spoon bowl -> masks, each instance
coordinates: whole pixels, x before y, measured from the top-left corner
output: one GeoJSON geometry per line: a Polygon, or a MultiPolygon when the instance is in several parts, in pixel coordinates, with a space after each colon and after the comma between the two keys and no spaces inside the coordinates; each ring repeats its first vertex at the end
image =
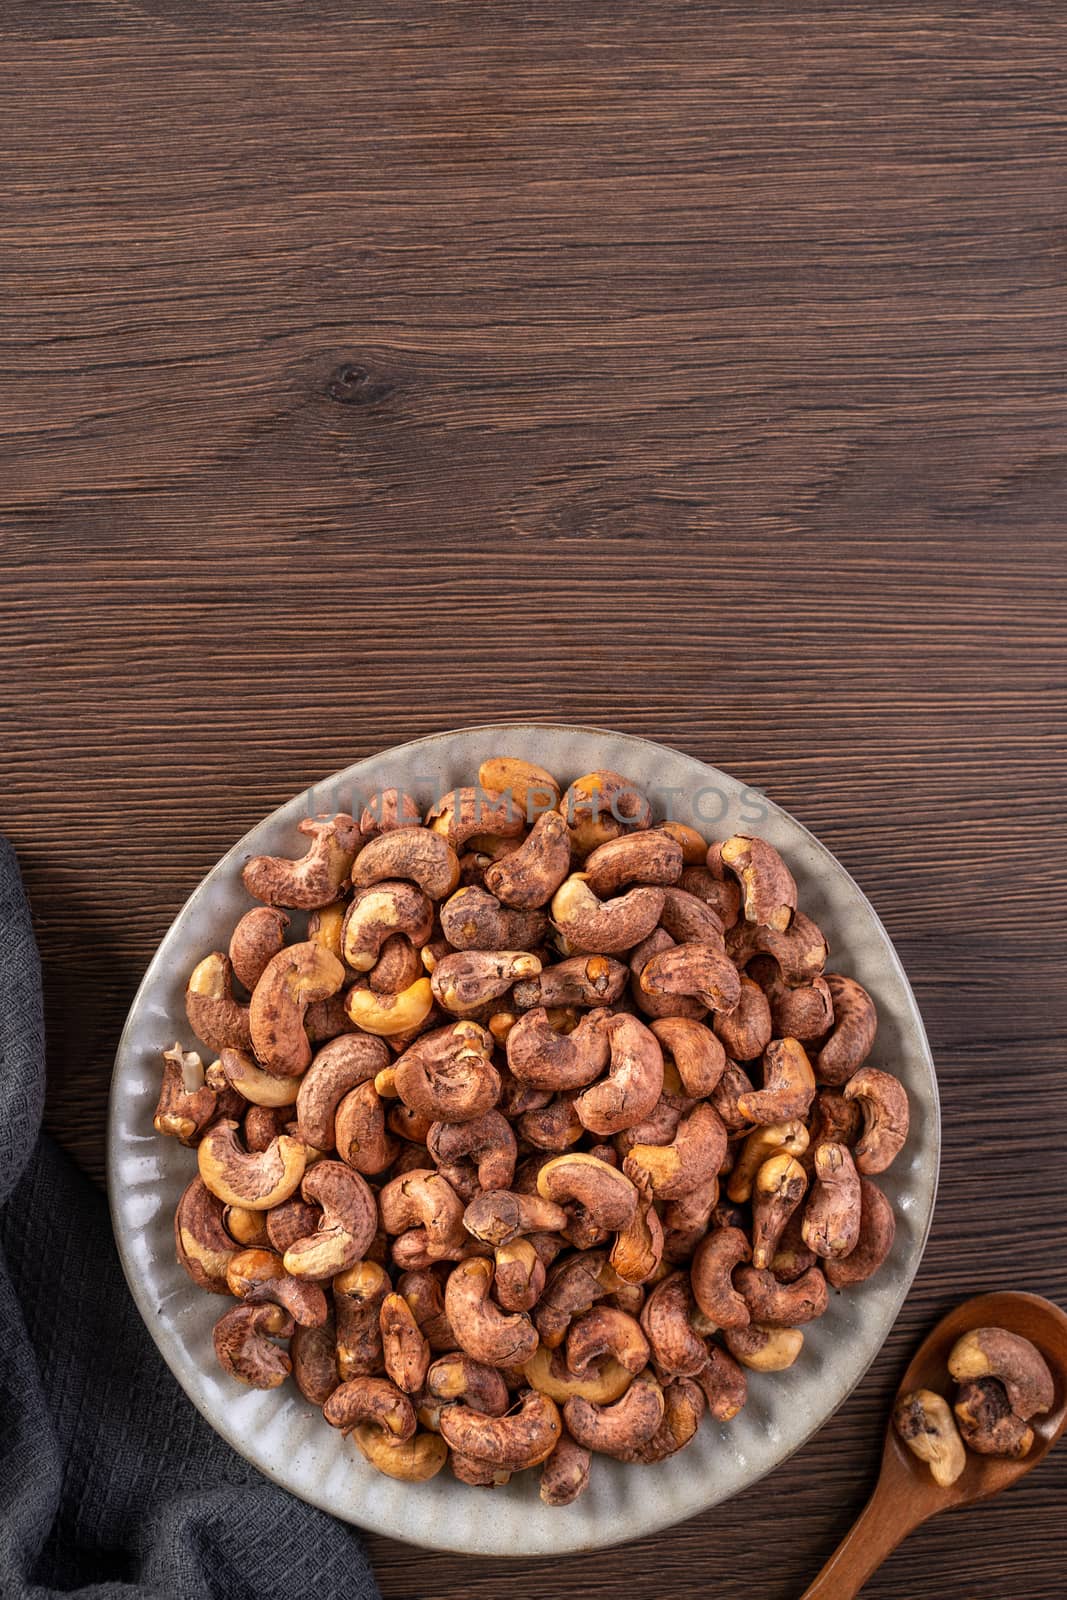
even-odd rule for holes
{"type": "Polygon", "coordinates": [[[986,1499],[1006,1489],[1040,1463],[1067,1426],[1067,1314],[1051,1302],[1029,1293],[999,1292],[969,1299],[944,1317],[922,1343],[904,1375],[897,1396],[925,1387],[950,1399],[955,1385],[947,1369],[948,1356],[958,1339],[976,1327],[1000,1326],[1030,1340],[1045,1358],[1054,1379],[1054,1403],[1049,1413],[1029,1419],[1034,1437],[1029,1453],[1019,1460],[979,1455],[967,1449],[965,1469],[951,1486],[938,1486],[927,1464],[914,1457],[889,1420],[879,1479],[875,1491],[863,1512],[801,1600],[851,1600],[889,1553],[916,1527],[938,1513],[986,1499]]]}

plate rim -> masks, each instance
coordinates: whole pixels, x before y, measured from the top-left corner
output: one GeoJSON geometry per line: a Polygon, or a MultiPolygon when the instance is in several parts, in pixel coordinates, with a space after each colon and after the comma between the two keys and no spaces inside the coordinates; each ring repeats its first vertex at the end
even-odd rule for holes
{"type": "Polygon", "coordinates": [[[528,718],[473,723],[436,731],[396,745],[385,746],[306,786],[260,818],[202,875],[164,931],[135,991],[116,1048],[109,1088],[106,1133],[107,1196],[113,1236],[126,1282],[139,1314],[170,1375],[207,1423],[248,1465],[287,1492],[351,1526],[430,1551],[471,1556],[483,1560],[500,1559],[502,1552],[473,1549],[459,1541],[441,1544],[412,1533],[368,1524],[311,1488],[294,1488],[281,1471],[249,1456],[239,1428],[232,1427],[195,1394],[189,1391],[168,1358],[167,1345],[175,1339],[149,1298],[126,1246],[124,1218],[120,1226],[116,1189],[120,1140],[117,1085],[142,999],[162,967],[164,946],[207,881],[247,851],[247,841],[291,806],[303,794],[313,795],[321,788],[341,783],[363,765],[464,736],[494,732],[524,735],[532,730],[621,740],[696,763],[706,771],[763,798],[801,833],[808,844],[849,884],[873,922],[905,998],[931,1090],[933,1167],[927,1211],[909,1267],[894,1294],[885,1332],[846,1390],[774,1464],[738,1488],[699,1507],[657,1520],[624,1537],[562,1538],[554,1551],[526,1549],[511,1543],[510,1554],[529,1560],[546,1560],[555,1555],[619,1548],[639,1538],[650,1537],[712,1509],[768,1478],[808,1443],[856,1391],[887,1342],[922,1264],[936,1211],[942,1156],[942,1119],[938,1076],[921,1011],[900,956],[877,910],[846,866],[809,828],[768,793],[682,749],[639,735],[598,725],[528,718]]]}

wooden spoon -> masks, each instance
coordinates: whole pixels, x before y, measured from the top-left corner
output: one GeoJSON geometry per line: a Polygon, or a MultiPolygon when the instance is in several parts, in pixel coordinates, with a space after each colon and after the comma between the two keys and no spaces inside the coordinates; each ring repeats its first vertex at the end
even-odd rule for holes
{"type": "Polygon", "coordinates": [[[955,1386],[947,1370],[947,1358],[958,1337],[978,1326],[1001,1326],[1027,1338],[1042,1352],[1052,1372],[1055,1389],[1054,1407],[1047,1415],[1030,1419],[1035,1438],[1027,1456],[1017,1461],[980,1455],[967,1451],[967,1466],[955,1483],[945,1489],[936,1484],[927,1465],[917,1459],[898,1436],[890,1418],[879,1479],[869,1503],[801,1600],[852,1600],[875,1570],[912,1530],[933,1516],[997,1494],[1036,1467],[1067,1426],[1067,1315],[1051,1302],[1027,1293],[1001,1292],[969,1299],[941,1320],[920,1347],[905,1374],[899,1394],[925,1387],[944,1395],[951,1405],[955,1386]]]}

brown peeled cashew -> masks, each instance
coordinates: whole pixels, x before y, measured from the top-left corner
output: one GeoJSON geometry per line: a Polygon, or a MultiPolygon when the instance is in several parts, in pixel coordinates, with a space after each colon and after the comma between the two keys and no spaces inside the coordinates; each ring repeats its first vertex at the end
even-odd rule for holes
{"type": "Polygon", "coordinates": [[[676,995],[695,998],[701,1004],[715,1011],[732,1011],[739,1003],[741,991],[740,975],[722,947],[706,943],[678,944],[652,957],[640,974],[641,989],[652,995],[676,995]]]}
{"type": "Polygon", "coordinates": [[[345,978],[344,966],[325,949],[308,940],[285,948],[269,962],[252,995],[249,1010],[251,1042],[257,1059],[267,1071],[284,1076],[300,1076],[308,1069],[312,1056],[312,1048],[304,1027],[304,1015],[309,1004],[329,998],[341,988],[345,978]]]}
{"type": "Polygon", "coordinates": [[[474,1120],[463,1123],[452,1123],[436,1120],[427,1128],[426,1143],[431,1155],[440,1168],[466,1170],[477,1186],[475,1192],[507,1189],[513,1179],[517,1154],[516,1137],[509,1121],[499,1110],[490,1109],[474,1120]]]}
{"type": "Polygon", "coordinates": [[[754,1091],[754,1086],[744,1070],[734,1061],[727,1060],[722,1077],[710,1096],[710,1100],[726,1127],[732,1134],[747,1129],[750,1125],[737,1107],[742,1096],[754,1091]]]}
{"type": "Polygon", "coordinates": [[[517,1126],[519,1134],[527,1143],[547,1152],[566,1150],[583,1136],[585,1130],[575,1110],[576,1092],[555,1095],[543,1108],[532,1108],[519,1116],[517,1126]]]}
{"type": "Polygon", "coordinates": [[[736,1204],[749,1200],[757,1173],[765,1161],[781,1151],[798,1157],[808,1148],[809,1136],[802,1120],[791,1119],[780,1123],[761,1126],[753,1130],[744,1141],[740,1155],[728,1178],[726,1190],[728,1198],[736,1204]]]}
{"type": "Polygon", "coordinates": [[[584,1015],[571,1033],[562,1033],[553,1028],[546,1009],[539,1006],[523,1014],[509,1031],[506,1046],[509,1070],[515,1078],[532,1087],[556,1091],[577,1090],[590,1083],[602,1073],[610,1059],[610,1026],[614,1018],[600,1009],[584,1015]]]}
{"type": "Polygon", "coordinates": [[[307,852],[300,860],[265,856],[252,857],[244,866],[242,877],[245,887],[254,898],[272,906],[281,906],[310,911],[335,901],[347,879],[361,841],[358,826],[350,815],[339,813],[333,817],[305,818],[298,825],[299,831],[312,839],[307,852]]]}
{"type": "Polygon", "coordinates": [[[794,915],[788,930],[783,932],[767,926],[744,922],[738,924],[726,934],[726,948],[735,965],[743,969],[756,955],[768,955],[776,961],[783,981],[788,985],[796,987],[809,984],[822,975],[828,955],[828,945],[819,927],[799,909],[794,915]]]}
{"type": "Polygon", "coordinates": [[[552,1399],[535,1388],[522,1391],[518,1411],[504,1416],[494,1417],[461,1403],[448,1406],[442,1411],[440,1425],[442,1436],[451,1448],[461,1454],[509,1471],[519,1471],[544,1461],[557,1444],[563,1429],[558,1408],[552,1399]]]}
{"type": "Polygon", "coordinates": [[[257,1248],[250,1248],[234,1254],[227,1268],[227,1283],[231,1293],[237,1298],[250,1304],[271,1303],[281,1306],[302,1326],[319,1326],[325,1324],[328,1316],[328,1307],[323,1290],[318,1284],[296,1280],[286,1273],[281,1257],[274,1251],[257,1248]]]}
{"type": "Polygon", "coordinates": [[[437,1423],[442,1406],[459,1402],[473,1410],[488,1416],[502,1416],[509,1409],[510,1401],[507,1384],[499,1369],[478,1362],[463,1352],[454,1350],[435,1360],[428,1369],[423,1393],[429,1402],[436,1402],[437,1423]]]}
{"type": "Polygon", "coordinates": [[[991,1378],[1002,1384],[1012,1411],[1025,1422],[1052,1409],[1055,1398],[1053,1378],[1047,1362],[1031,1341],[1004,1328],[988,1326],[971,1330],[956,1342],[948,1357],[948,1371],[959,1382],[991,1378]]]}
{"type": "Polygon", "coordinates": [[[719,1177],[713,1177],[706,1183],[685,1195],[664,1204],[662,1221],[663,1237],[663,1258],[674,1264],[690,1261],[695,1249],[712,1224],[713,1213],[719,1197],[719,1177]]]}
{"type": "Polygon", "coordinates": [[[385,1104],[377,1092],[374,1081],[367,1080],[354,1087],[340,1100],[334,1116],[334,1140],[339,1158],[358,1173],[368,1176],[376,1176],[389,1168],[396,1159],[399,1151],[397,1140],[388,1132],[385,1104]]]}
{"type": "Polygon", "coordinates": [[[695,1331],[691,1320],[697,1310],[689,1274],[680,1269],[660,1281],[651,1292],[640,1314],[640,1324],[648,1339],[657,1368],[667,1376],[693,1376],[700,1371],[707,1359],[707,1350],[704,1339],[695,1331]]]}
{"type": "Polygon", "coordinates": [[[593,893],[582,874],[572,874],[557,890],[551,901],[551,916],[553,924],[565,940],[569,951],[596,954],[611,954],[631,949],[649,935],[658,921],[663,904],[663,891],[653,887],[639,887],[603,902],[593,893]]]}
{"type": "Polygon", "coordinates": [[[745,1298],[734,1285],[732,1274],[739,1264],[750,1260],[751,1250],[747,1236],[738,1228],[715,1228],[698,1245],[692,1261],[690,1272],[693,1295],[701,1311],[717,1329],[745,1328],[750,1320],[750,1312],[745,1298]]]}
{"type": "Polygon", "coordinates": [[[260,905],[247,912],[238,922],[230,939],[229,956],[233,970],[240,983],[251,993],[270,960],[283,948],[285,929],[290,925],[290,918],[276,907],[260,905]]]}
{"type": "Polygon", "coordinates": [[[323,1160],[314,1165],[302,1181],[303,1200],[322,1208],[322,1217],[315,1232],[298,1239],[285,1250],[283,1261],[286,1271],[293,1277],[315,1280],[333,1277],[353,1266],[363,1258],[373,1239],[377,1228],[377,1207],[374,1195],[360,1174],[339,1161],[323,1160]]]}
{"type": "Polygon", "coordinates": [[[464,1019],[423,1035],[398,1058],[391,1069],[396,1094],[412,1109],[436,1120],[455,1122],[472,1121],[494,1106],[500,1094],[500,1078],[490,1059],[493,1047],[492,1036],[475,1022],[464,1019]]]}
{"type": "Polygon", "coordinates": [[[609,1231],[625,1228],[634,1216],[638,1201],[638,1190],[627,1175],[587,1152],[573,1152],[556,1156],[543,1165],[537,1175],[537,1193],[543,1199],[559,1206],[578,1205],[598,1227],[609,1231]]]}
{"type": "Polygon", "coordinates": [[[396,994],[410,988],[425,973],[420,953],[404,933],[391,934],[383,943],[378,958],[368,973],[368,984],[372,991],[381,994],[396,994]]]}
{"type": "Polygon", "coordinates": [[[795,1362],[803,1346],[804,1336],[800,1329],[780,1327],[769,1327],[751,1322],[746,1328],[725,1331],[723,1336],[730,1354],[744,1366],[756,1371],[775,1372],[785,1370],[795,1362]]]}
{"type": "Polygon", "coordinates": [[[335,1389],[323,1407],[323,1415],[328,1424],[347,1433],[361,1424],[370,1425],[399,1441],[410,1439],[415,1433],[416,1419],[413,1405],[409,1397],[387,1378],[369,1375],[359,1375],[343,1382],[335,1389]]]}
{"type": "Polygon", "coordinates": [[[815,1065],[820,1081],[837,1086],[845,1084],[865,1062],[873,1045],[877,1026],[876,1010],[870,996],[858,982],[844,975],[829,973],[824,978],[832,1000],[833,1029],[817,1054],[815,1065]]]}
{"type": "Polygon", "coordinates": [[[232,990],[232,968],[229,958],[220,952],[213,952],[198,963],[190,976],[185,994],[185,1006],[189,1024],[197,1038],[217,1056],[227,1047],[248,1050],[252,1044],[249,1009],[234,998],[232,990]]]}
{"type": "Polygon", "coordinates": [[[543,970],[537,979],[523,981],[515,985],[512,998],[515,1006],[522,1011],[535,1007],[610,1006],[618,1000],[626,984],[628,972],[624,964],[604,955],[580,955],[567,958],[543,970]]]}
{"type": "Polygon", "coordinates": [[[694,1375],[705,1396],[710,1417],[718,1421],[729,1421],[743,1409],[747,1398],[747,1380],[744,1369],[733,1357],[713,1343],[707,1345],[708,1362],[694,1375]]]}
{"type": "Polygon", "coordinates": [[[485,888],[507,907],[523,910],[534,910],[546,905],[569,873],[571,859],[569,838],[566,823],[557,811],[549,810],[537,819],[528,837],[514,850],[488,867],[484,875],[485,888]]]}
{"type": "Polygon", "coordinates": [[[599,1405],[576,1395],[565,1402],[563,1415],[568,1430],[577,1442],[590,1450],[615,1456],[632,1451],[651,1438],[662,1422],[665,1404],[663,1390],[651,1371],[647,1370],[638,1376],[620,1399],[609,1405],[599,1405]]]}
{"type": "Polygon", "coordinates": [[[611,1292],[618,1279],[609,1267],[606,1254],[601,1251],[588,1251],[569,1256],[555,1263],[549,1271],[545,1288],[534,1314],[537,1332],[543,1345],[551,1351],[561,1344],[573,1319],[585,1313],[599,1300],[611,1292]]]}
{"type": "Polygon", "coordinates": [[[494,1250],[494,1296],[504,1311],[530,1311],[537,1302],[543,1289],[546,1277],[546,1266],[533,1241],[526,1237],[518,1237],[494,1250]]]}
{"type": "Polygon", "coordinates": [[[664,903],[659,923],[676,944],[705,943],[718,947],[724,943],[724,924],[716,912],[699,897],[675,885],[664,887],[664,903]]]}
{"type": "Polygon", "coordinates": [[[547,916],[539,910],[518,910],[503,906],[493,895],[477,885],[469,885],[456,891],[439,910],[443,937],[454,951],[508,949],[529,950],[542,943],[548,928],[547,916]]]}
{"type": "Polygon", "coordinates": [[[266,1241],[270,1248],[284,1257],[285,1251],[298,1240],[314,1233],[322,1217],[322,1211],[320,1207],[303,1199],[301,1195],[294,1195],[266,1213],[249,1213],[265,1223],[266,1241]]]}
{"type": "Polygon", "coordinates": [[[318,1327],[299,1326],[295,1328],[290,1344],[292,1375],[302,1395],[313,1404],[321,1407],[340,1384],[336,1356],[336,1330],[331,1316],[326,1323],[318,1327]]]}
{"type": "Polygon", "coordinates": [[[665,1017],[650,1023],[651,1030],[659,1042],[665,1058],[673,1061],[686,1094],[696,1098],[702,1098],[711,1094],[720,1082],[726,1067],[726,1055],[721,1043],[712,1030],[698,1021],[681,1017],[665,1017]]]}
{"type": "Polygon", "coordinates": [[[432,992],[439,1005],[453,1015],[466,1016],[479,1011],[488,1002],[504,994],[515,981],[534,977],[541,972],[541,963],[537,956],[520,950],[458,951],[444,957],[436,963],[431,979],[432,992]]]}
{"type": "Polygon", "coordinates": [[[164,1065],[160,1093],[152,1123],[157,1133],[176,1138],[186,1146],[195,1146],[205,1129],[219,1117],[238,1117],[244,1108],[240,1095],[226,1085],[225,1078],[217,1088],[205,1071],[200,1055],[196,1051],[185,1052],[177,1041],[172,1048],[161,1052],[164,1065]]]}
{"type": "Polygon", "coordinates": [[[909,1127],[909,1103],[903,1085],[893,1075],[868,1066],[859,1069],[847,1083],[843,1092],[846,1099],[858,1102],[863,1115],[863,1128],[853,1150],[857,1171],[870,1176],[878,1174],[890,1166],[905,1144],[909,1127]]]}
{"type": "Polygon", "coordinates": [[[738,878],[743,894],[743,908],[746,921],[783,931],[789,928],[797,905],[796,883],[777,850],[765,840],[735,834],[720,846],[719,855],[721,862],[738,878]]]}
{"type": "Polygon", "coordinates": [[[455,852],[439,834],[422,827],[405,827],[382,833],[368,842],[359,852],[352,867],[352,883],[357,890],[385,881],[401,879],[415,883],[433,901],[444,899],[456,888],[459,880],[459,863],[455,852]]]}
{"type": "MultiPolygon", "coordinates": [[[[706,864],[686,864],[679,880],[679,887],[699,898],[715,912],[727,931],[735,925],[741,916],[741,890],[735,879],[719,863],[715,872],[706,864]]],[[[708,861],[718,850],[719,846],[713,845],[708,852],[708,861]]]]}
{"type": "Polygon", "coordinates": [[[555,1447],[542,1466],[539,1492],[542,1503],[554,1507],[570,1505],[582,1494],[588,1485],[590,1469],[590,1451],[576,1442],[564,1429],[555,1447]]]}
{"type": "Polygon", "coordinates": [[[760,955],[753,958],[746,967],[746,976],[759,983],[769,1005],[774,1037],[793,1036],[806,1045],[821,1042],[834,1023],[833,997],[825,977],[817,977],[809,983],[792,988],[784,982],[777,963],[769,956],[760,955]]]}
{"type": "Polygon", "coordinates": [[[481,1194],[469,1203],[463,1213],[463,1226],[472,1237],[494,1246],[503,1246],[523,1235],[542,1231],[553,1232],[565,1227],[568,1219],[561,1205],[539,1195],[519,1194],[504,1190],[495,1190],[481,1194]]]}
{"type": "Polygon", "coordinates": [[[751,1194],[753,1264],[757,1269],[770,1268],[787,1223],[802,1201],[807,1188],[807,1174],[795,1157],[783,1150],[761,1164],[757,1171],[751,1194]]]}
{"type": "Polygon", "coordinates": [[[737,1286],[748,1308],[751,1320],[764,1325],[794,1327],[806,1324],[822,1316],[828,1307],[828,1291],[825,1277],[818,1266],[813,1266],[790,1285],[782,1285],[769,1270],[742,1265],[737,1272],[737,1286]]]}
{"type": "Polygon", "coordinates": [[[407,1172],[391,1179],[379,1190],[378,1203],[382,1224],[388,1234],[397,1235],[413,1228],[421,1228],[424,1246],[431,1259],[443,1259],[467,1242],[463,1224],[464,1209],[461,1201],[441,1174],[427,1167],[407,1172]]]}
{"type": "Polygon", "coordinates": [[[604,1029],[610,1051],[608,1075],[579,1095],[575,1103],[576,1113],[586,1129],[603,1138],[609,1137],[642,1121],[658,1102],[663,1089],[663,1058],[658,1039],[638,1017],[615,1013],[606,1019],[604,1029]]]}
{"type": "Polygon", "coordinates": [[[740,1061],[749,1061],[761,1056],[770,1044],[772,1037],[772,1024],[770,1006],[760,986],[744,974],[741,979],[741,990],[738,1004],[732,1012],[717,1014],[713,1024],[715,1033],[728,1056],[740,1061]]]}
{"type": "Polygon", "coordinates": [[[387,787],[369,794],[360,816],[359,823],[362,836],[366,840],[396,829],[421,826],[422,819],[419,805],[413,797],[396,787],[387,787]]]}
{"type": "Polygon", "coordinates": [[[823,1259],[839,1259],[848,1256],[859,1241],[861,1206],[860,1180],[850,1152],[844,1145],[826,1142],[816,1149],[813,1187],[805,1209],[802,1236],[808,1247],[823,1259]]]}
{"type": "Polygon", "coordinates": [[[806,1118],[816,1090],[814,1073],[803,1045],[794,1038],[774,1039],[767,1047],[763,1056],[763,1089],[739,1097],[737,1110],[747,1119],[758,1124],[779,1124],[789,1120],[806,1118]]]}
{"type": "Polygon", "coordinates": [[[664,1414],[659,1426],[649,1439],[629,1450],[621,1452],[619,1458],[624,1461],[650,1465],[669,1458],[683,1448],[694,1437],[706,1407],[704,1395],[697,1381],[690,1378],[674,1378],[664,1385],[664,1414]]]}
{"type": "Polygon", "coordinates": [[[683,863],[681,845],[661,830],[646,830],[626,834],[597,846],[584,860],[583,875],[592,893],[602,900],[617,893],[625,884],[636,884],[659,886],[674,884],[681,874],[683,863]]]}
{"type": "Polygon", "coordinates": [[[951,1410],[943,1397],[927,1389],[920,1389],[900,1396],[894,1406],[893,1419],[897,1433],[916,1457],[929,1465],[931,1474],[940,1487],[950,1487],[966,1467],[966,1453],[951,1410]]]}
{"type": "Polygon", "coordinates": [[[701,1101],[680,1121],[674,1139],[666,1145],[637,1144],[633,1146],[623,1163],[623,1170],[637,1179],[637,1172],[646,1172],[656,1198],[663,1200],[677,1199],[710,1181],[720,1171],[727,1147],[726,1128],[711,1104],[701,1101]]]}
{"type": "Polygon", "coordinates": [[[561,787],[552,774],[542,767],[519,758],[505,755],[487,758],[479,766],[477,776],[479,785],[486,791],[511,797],[513,804],[527,822],[533,822],[537,816],[558,806],[561,796],[561,787]]]}
{"type": "Polygon", "coordinates": [[[824,1263],[825,1275],[831,1286],[839,1290],[864,1282],[880,1268],[888,1255],[895,1237],[895,1218],[892,1206],[880,1189],[867,1176],[860,1177],[861,1202],[860,1226],[858,1242],[848,1256],[838,1260],[830,1259],[824,1263]]]}
{"type": "Polygon", "coordinates": [[[434,833],[444,838],[453,849],[458,851],[472,839],[482,835],[492,835],[502,838],[517,837],[526,831],[526,817],[512,794],[488,790],[479,785],[457,787],[445,795],[431,809],[427,816],[429,826],[434,833]]]}
{"type": "Polygon", "coordinates": [[[386,1293],[380,1307],[379,1316],[384,1366],[388,1377],[405,1393],[414,1394],[422,1389],[431,1359],[430,1347],[407,1301],[397,1292],[386,1293]]]}
{"type": "Polygon", "coordinates": [[[226,1119],[213,1125],[202,1138],[197,1152],[200,1177],[211,1193],[224,1202],[251,1210],[265,1211],[289,1197],[297,1188],[304,1174],[307,1156],[303,1142],[285,1135],[277,1136],[265,1152],[251,1153],[241,1148],[237,1140],[238,1128],[236,1121],[226,1119]]]}
{"type": "Polygon", "coordinates": [[[401,933],[417,948],[425,944],[432,934],[434,914],[432,902],[418,886],[406,880],[385,880],[356,891],[345,913],[341,934],[341,955],[345,963],[355,972],[370,972],[377,963],[386,940],[401,933]]]}
{"type": "Polygon", "coordinates": [[[291,1361],[288,1353],[272,1340],[291,1338],[295,1326],[292,1318],[280,1305],[240,1304],[227,1311],[214,1326],[213,1339],[215,1353],[220,1365],[227,1374],[251,1388],[270,1390],[280,1386],[291,1372],[291,1361]]]}
{"type": "Polygon", "coordinates": [[[237,1250],[224,1225],[223,1203],[208,1190],[199,1177],[194,1177],[182,1194],[175,1214],[174,1227],[177,1260],[197,1286],[212,1293],[229,1293],[226,1275],[228,1264],[237,1250]]]}
{"type": "Polygon", "coordinates": [[[421,1330],[433,1351],[453,1351],[456,1347],[456,1340],[444,1310],[444,1285],[442,1277],[432,1268],[406,1271],[400,1274],[395,1288],[407,1301],[421,1330]]]}
{"type": "Polygon", "coordinates": [[[609,1355],[620,1365],[635,1375],[644,1369],[651,1357],[650,1345],[637,1319],[616,1307],[600,1303],[572,1322],[566,1341],[567,1365],[576,1376],[585,1376],[593,1366],[609,1355]]]}
{"type": "Polygon", "coordinates": [[[959,1387],[954,1408],[955,1418],[961,1435],[968,1448],[980,1454],[1020,1459],[1028,1454],[1033,1444],[1033,1429],[1013,1411],[1002,1383],[992,1378],[963,1381],[959,1387]]]}
{"type": "Polygon", "coordinates": [[[651,1181],[645,1172],[635,1169],[628,1175],[638,1194],[638,1201],[632,1219],[617,1231],[609,1256],[610,1265],[626,1285],[639,1285],[648,1281],[657,1273],[665,1251],[664,1226],[655,1208],[651,1181]]]}
{"type": "Polygon", "coordinates": [[[237,1105],[247,1110],[245,1103],[272,1109],[285,1109],[295,1104],[303,1078],[285,1078],[263,1071],[249,1052],[230,1048],[222,1050],[217,1071],[238,1097],[237,1105]]]}
{"type": "Polygon", "coordinates": [[[480,1256],[457,1263],[449,1276],[445,1290],[445,1310],[461,1348],[476,1360],[491,1366],[505,1368],[523,1366],[533,1355],[538,1343],[538,1333],[526,1313],[504,1313],[495,1306],[490,1298],[494,1274],[493,1264],[480,1256]]]}
{"type": "Polygon", "coordinates": [[[384,1268],[374,1261],[364,1260],[335,1278],[332,1285],[337,1333],[337,1351],[338,1369],[342,1381],[383,1371],[379,1315],[382,1302],[391,1288],[390,1278],[384,1268]]]}

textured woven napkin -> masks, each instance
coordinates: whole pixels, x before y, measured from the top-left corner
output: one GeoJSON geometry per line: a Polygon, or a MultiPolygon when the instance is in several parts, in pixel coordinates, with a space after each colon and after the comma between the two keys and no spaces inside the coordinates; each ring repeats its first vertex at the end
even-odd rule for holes
{"type": "Polygon", "coordinates": [[[13,1600],[72,1592],[96,1600],[205,1600],[264,1600],[304,1600],[311,1595],[371,1600],[379,1594],[360,1540],[347,1526],[307,1506],[263,1479],[209,1429],[163,1365],[127,1291],[113,1243],[105,1201],[39,1130],[44,1094],[44,1046],[39,962],[14,851],[0,837],[0,1597],[13,1600]]]}

